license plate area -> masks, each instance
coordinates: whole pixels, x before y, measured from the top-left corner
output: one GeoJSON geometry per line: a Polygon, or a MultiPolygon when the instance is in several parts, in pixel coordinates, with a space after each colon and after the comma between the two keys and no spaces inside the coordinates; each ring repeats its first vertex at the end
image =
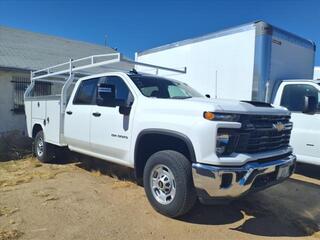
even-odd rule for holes
{"type": "Polygon", "coordinates": [[[277,175],[277,179],[281,179],[286,178],[290,175],[290,166],[283,166],[279,167],[279,169],[277,175]]]}

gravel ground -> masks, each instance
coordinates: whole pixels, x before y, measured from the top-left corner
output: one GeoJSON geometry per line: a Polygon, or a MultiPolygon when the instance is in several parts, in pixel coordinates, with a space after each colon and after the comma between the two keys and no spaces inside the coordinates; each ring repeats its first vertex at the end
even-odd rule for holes
{"type": "Polygon", "coordinates": [[[189,214],[179,219],[171,219],[163,216],[154,211],[147,201],[143,188],[132,181],[132,172],[127,169],[104,163],[98,160],[75,163],[61,164],[41,164],[32,157],[16,161],[12,161],[0,163],[0,240],[31,239],[35,240],[68,239],[197,239],[268,239],[272,238],[291,239],[320,239],[320,167],[300,165],[296,174],[290,179],[281,184],[258,193],[249,195],[242,199],[233,202],[227,205],[203,206],[199,202],[189,214]]]}

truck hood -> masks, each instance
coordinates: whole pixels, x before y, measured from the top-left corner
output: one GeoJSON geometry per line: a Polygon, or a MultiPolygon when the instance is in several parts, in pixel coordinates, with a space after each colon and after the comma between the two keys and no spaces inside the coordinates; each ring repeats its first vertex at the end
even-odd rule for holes
{"type": "Polygon", "coordinates": [[[185,99],[185,101],[191,103],[191,102],[196,103],[203,106],[204,105],[214,107],[213,111],[222,112],[234,113],[243,114],[258,114],[283,115],[290,115],[290,113],[287,109],[283,107],[273,106],[272,105],[268,106],[259,106],[261,105],[254,103],[256,102],[242,101],[222,99],[195,98],[189,98],[191,99],[185,99]]]}
{"type": "Polygon", "coordinates": [[[287,109],[282,107],[266,106],[257,106],[257,104],[242,101],[232,100],[217,99],[199,98],[177,99],[168,99],[152,98],[148,98],[147,97],[148,101],[143,101],[143,108],[142,108],[144,112],[149,111],[153,113],[155,112],[169,114],[176,114],[193,115],[197,112],[196,114],[201,114],[205,111],[217,112],[234,113],[241,114],[264,115],[290,115],[290,113],[287,109]]]}

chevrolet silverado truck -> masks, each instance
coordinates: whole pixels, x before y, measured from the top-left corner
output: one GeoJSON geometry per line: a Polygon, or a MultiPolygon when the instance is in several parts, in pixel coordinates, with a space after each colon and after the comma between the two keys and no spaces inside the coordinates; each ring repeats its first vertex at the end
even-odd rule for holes
{"type": "MultiPolygon", "coordinates": [[[[25,106],[28,134],[35,142],[35,155],[41,162],[50,163],[59,152],[60,148],[68,148],[72,151],[119,164],[134,169],[137,178],[142,179],[147,198],[155,210],[170,217],[177,217],[187,213],[198,199],[203,203],[211,203],[217,200],[230,200],[281,182],[289,177],[294,172],[296,159],[289,144],[292,125],[290,121],[290,113],[286,108],[273,106],[266,103],[245,101],[208,99],[184,83],[167,78],[134,71],[107,71],[101,66],[107,66],[114,69],[124,62],[137,65],[142,63],[127,60],[120,55],[114,60],[99,60],[92,56],[87,58],[92,62],[81,66],[79,59],[45,69],[32,72],[30,85],[25,93],[25,106]],[[100,72],[92,73],[94,68],[99,68],[100,72]],[[67,65],[65,70],[60,69],[67,65]]],[[[168,71],[184,72],[188,69],[180,70],[151,65],[147,66],[168,71]]]]}

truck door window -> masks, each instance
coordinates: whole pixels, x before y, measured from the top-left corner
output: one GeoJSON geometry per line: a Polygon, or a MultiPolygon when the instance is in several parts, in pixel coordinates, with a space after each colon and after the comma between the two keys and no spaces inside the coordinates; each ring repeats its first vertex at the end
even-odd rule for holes
{"type": "Polygon", "coordinates": [[[73,104],[78,105],[91,105],[93,101],[93,99],[95,95],[96,90],[98,81],[98,78],[94,78],[96,79],[91,79],[82,81],[79,86],[75,97],[73,101],[73,104]]]}
{"type": "Polygon", "coordinates": [[[319,91],[314,87],[310,85],[304,84],[290,84],[285,86],[283,92],[281,100],[281,106],[283,106],[294,112],[302,112],[304,107],[305,96],[315,96],[318,102],[318,110],[319,108],[319,91]]]}
{"type": "Polygon", "coordinates": [[[102,77],[99,79],[99,83],[105,83],[116,86],[115,87],[115,101],[118,102],[124,102],[128,101],[130,94],[132,97],[132,95],[129,89],[126,84],[121,77],[115,76],[108,76],[106,77],[102,77]]]}

